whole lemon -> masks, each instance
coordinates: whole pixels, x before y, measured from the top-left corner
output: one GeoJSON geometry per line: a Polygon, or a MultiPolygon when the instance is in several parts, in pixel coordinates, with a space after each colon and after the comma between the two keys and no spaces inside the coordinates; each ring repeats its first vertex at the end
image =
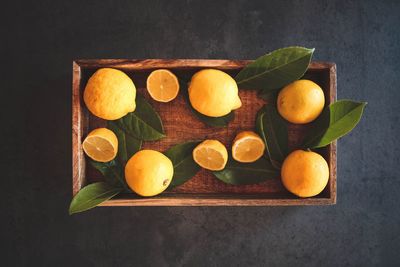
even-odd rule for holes
{"type": "Polygon", "coordinates": [[[169,185],[173,176],[173,165],[170,159],[160,152],[152,150],[141,150],[132,156],[128,161],[125,167],[125,178],[128,185],[133,191],[142,196],[152,196],[162,193],[169,185]]]}
{"type": "Polygon", "coordinates": [[[192,78],[188,89],[190,102],[194,109],[200,113],[212,117],[220,117],[229,114],[232,110],[240,108],[242,104],[238,94],[238,88],[234,79],[223,71],[212,69],[205,69],[196,73],[192,78]]]}
{"type": "Polygon", "coordinates": [[[281,170],[281,174],[282,182],[286,189],[292,193],[300,197],[311,197],[320,194],[328,183],[329,175],[329,168],[327,163],[323,157],[315,152],[299,150],[296,150],[289,154],[284,161],[281,170]]]}
{"type": "Polygon", "coordinates": [[[290,122],[297,124],[303,124],[308,123],[316,119],[320,114],[324,108],[325,100],[323,91],[320,86],[313,82],[309,80],[298,80],[288,85],[281,90],[278,96],[277,105],[278,110],[281,116],[290,122]]]}
{"type": "Polygon", "coordinates": [[[110,68],[101,68],[94,73],[90,78],[84,90],[84,101],[89,111],[96,116],[106,120],[116,120],[135,110],[136,106],[135,100],[136,96],[136,88],[132,80],[122,71],[110,68]]]}

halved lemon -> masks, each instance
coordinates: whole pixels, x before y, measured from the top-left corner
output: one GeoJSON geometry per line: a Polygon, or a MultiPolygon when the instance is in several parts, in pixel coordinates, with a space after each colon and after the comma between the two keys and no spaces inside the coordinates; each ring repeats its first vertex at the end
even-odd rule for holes
{"type": "Polygon", "coordinates": [[[232,157],[237,161],[247,163],[253,162],[259,159],[264,153],[265,145],[263,141],[260,136],[255,133],[251,131],[243,131],[238,134],[234,140],[232,147],[232,157]]]}
{"type": "Polygon", "coordinates": [[[107,162],[113,160],[117,154],[118,150],[118,140],[115,134],[111,130],[104,128],[99,128],[90,132],[83,142],[83,149],[86,154],[91,158],[96,161],[101,162],[107,162]]]}
{"type": "Polygon", "coordinates": [[[164,69],[159,69],[154,71],[148,76],[147,81],[147,89],[151,97],[155,100],[161,102],[167,102],[171,101],[176,98],[179,91],[179,83],[177,78],[171,71],[164,69]]]}
{"type": "Polygon", "coordinates": [[[205,140],[196,147],[193,151],[193,158],[196,163],[202,167],[206,169],[216,171],[224,169],[227,162],[228,156],[227,149],[222,143],[217,140],[205,140]]]}

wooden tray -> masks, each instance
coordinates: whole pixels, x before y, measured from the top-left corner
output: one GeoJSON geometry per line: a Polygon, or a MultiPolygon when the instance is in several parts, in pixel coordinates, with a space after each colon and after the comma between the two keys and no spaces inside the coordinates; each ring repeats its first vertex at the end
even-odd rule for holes
{"type": "MultiPolygon", "coordinates": [[[[255,90],[240,90],[239,94],[244,106],[235,112],[235,119],[225,128],[214,128],[206,125],[195,117],[189,109],[181,92],[176,99],[169,103],[160,103],[151,99],[145,88],[146,78],[153,69],[168,68],[179,77],[189,77],[198,70],[206,68],[213,68],[222,70],[234,76],[247,64],[252,61],[244,60],[214,60],[188,59],[169,60],[159,59],[137,60],[77,60],[73,62],[72,130],[73,148],[73,196],[86,184],[102,179],[101,174],[87,164],[80,144],[90,130],[98,127],[105,126],[106,122],[90,114],[84,104],[82,97],[87,80],[98,68],[110,67],[122,70],[130,76],[136,85],[139,94],[147,98],[160,115],[163,122],[167,137],[156,142],[144,142],[143,148],[150,148],[160,151],[164,151],[173,145],[188,140],[214,138],[220,140],[229,148],[234,137],[238,131],[253,129],[257,111],[267,102],[258,98],[255,90]]],[[[231,206],[247,205],[254,206],[291,205],[327,205],[336,203],[336,142],[318,151],[328,162],[330,169],[330,176],[329,183],[323,192],[317,196],[310,198],[298,198],[288,192],[281,183],[280,179],[273,179],[259,184],[238,186],[225,184],[217,179],[208,171],[202,170],[189,181],[169,192],[167,191],[158,196],[149,198],[143,198],[133,194],[123,194],[103,203],[103,206],[231,206]]],[[[333,102],[336,98],[336,67],[334,63],[312,62],[305,76],[320,85],[324,91],[327,105],[333,102]]],[[[295,125],[289,124],[289,145],[292,149],[301,142],[305,131],[310,125],[295,125]]]]}

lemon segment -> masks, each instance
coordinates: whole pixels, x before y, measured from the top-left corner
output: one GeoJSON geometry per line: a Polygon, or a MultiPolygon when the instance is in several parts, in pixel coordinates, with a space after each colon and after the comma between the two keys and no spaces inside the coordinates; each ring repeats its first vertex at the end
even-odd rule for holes
{"type": "Polygon", "coordinates": [[[217,140],[205,140],[196,147],[193,151],[193,158],[196,163],[202,167],[206,169],[216,171],[224,169],[227,162],[228,156],[227,149],[222,143],[217,140]]]}
{"type": "Polygon", "coordinates": [[[122,71],[110,68],[101,68],[94,73],[90,78],[85,88],[83,98],[87,107],[91,113],[100,118],[107,120],[116,120],[135,110],[136,106],[135,100],[136,98],[136,88],[132,80],[122,71]]]}
{"type": "Polygon", "coordinates": [[[324,93],[320,86],[313,82],[309,80],[298,80],[288,85],[282,89],[279,93],[277,101],[277,105],[278,111],[283,118],[292,123],[299,124],[303,124],[311,122],[317,118],[320,114],[324,108],[325,100],[324,93]]]}
{"type": "Polygon", "coordinates": [[[232,147],[232,156],[235,160],[239,162],[248,163],[253,162],[261,158],[264,153],[265,145],[262,139],[255,133],[251,131],[244,131],[239,133],[234,140],[232,147]]]}
{"type": "Polygon", "coordinates": [[[169,102],[176,98],[178,94],[179,90],[179,83],[177,78],[171,71],[164,69],[160,69],[154,71],[148,76],[146,84],[147,84],[147,90],[152,98],[157,101],[162,102],[169,102]]]}
{"type": "Polygon", "coordinates": [[[287,156],[283,163],[281,171],[282,182],[286,189],[292,193],[300,197],[310,197],[315,196],[322,192],[328,183],[329,177],[329,168],[325,159],[320,155],[314,152],[300,150],[296,150],[287,156]]]}
{"type": "Polygon", "coordinates": [[[147,197],[157,195],[161,193],[166,189],[167,189],[172,180],[173,174],[173,165],[170,159],[160,152],[153,150],[141,150],[132,156],[128,161],[125,167],[125,178],[128,185],[131,189],[139,195],[147,197]]]}
{"type": "Polygon", "coordinates": [[[104,128],[99,128],[90,132],[83,142],[82,146],[85,153],[91,158],[96,161],[101,162],[106,162],[110,161],[114,159],[118,151],[118,140],[116,136],[113,132],[108,129],[104,128]]]}
{"type": "Polygon", "coordinates": [[[195,110],[204,115],[211,117],[219,117],[227,115],[233,110],[241,107],[242,103],[238,95],[238,88],[234,79],[223,71],[212,69],[205,69],[198,72],[192,77],[188,90],[190,103],[195,110]]]}

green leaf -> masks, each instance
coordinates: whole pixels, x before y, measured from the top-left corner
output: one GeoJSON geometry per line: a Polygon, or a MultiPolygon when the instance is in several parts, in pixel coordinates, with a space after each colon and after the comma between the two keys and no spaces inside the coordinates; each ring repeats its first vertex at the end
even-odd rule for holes
{"type": "Polygon", "coordinates": [[[289,47],[276,50],[257,59],[241,70],[235,78],[240,88],[251,89],[274,90],[282,87],[302,77],[306,71],[311,60],[314,49],[309,49],[302,47],[297,47],[289,47]]]}
{"type": "Polygon", "coordinates": [[[151,141],[160,139],[166,136],[165,135],[162,123],[160,117],[150,104],[141,96],[137,94],[136,103],[136,110],[119,119],[114,122],[127,133],[137,138],[137,139],[151,141]]]}
{"type": "Polygon", "coordinates": [[[192,111],[198,119],[202,121],[206,124],[213,127],[226,127],[230,122],[234,120],[234,112],[232,111],[228,114],[224,116],[220,117],[210,117],[202,114],[193,109],[189,102],[190,107],[192,111]]]}
{"type": "Polygon", "coordinates": [[[195,175],[200,169],[193,159],[192,154],[193,149],[201,142],[185,142],[187,143],[182,143],[174,146],[167,150],[164,154],[172,161],[174,168],[174,173],[173,178],[169,186],[169,190],[184,183],[195,175]]]}
{"type": "Polygon", "coordinates": [[[280,91],[278,90],[259,90],[258,94],[258,98],[259,97],[267,101],[267,103],[271,103],[272,101],[276,101],[277,93],[280,91]]]}
{"type": "Polygon", "coordinates": [[[317,143],[318,141],[326,131],[329,127],[330,121],[330,110],[328,105],[327,107],[325,107],[321,113],[315,121],[311,123],[309,129],[305,138],[304,138],[302,147],[306,149],[311,148],[313,143],[317,143]]]}
{"type": "Polygon", "coordinates": [[[279,168],[282,162],[288,154],[288,137],[287,124],[285,120],[280,116],[275,106],[275,102],[261,108],[258,112],[256,120],[256,130],[263,140],[266,146],[266,150],[271,161],[271,162],[275,167],[279,168]]]}
{"type": "MultiPolygon", "coordinates": [[[[256,131],[260,137],[261,137],[264,142],[265,145],[267,145],[266,135],[264,129],[265,120],[264,117],[266,116],[266,112],[264,108],[264,107],[258,111],[256,119],[256,126],[255,124],[256,131]]],[[[267,153],[268,155],[268,151],[266,151],[267,153]]]]}
{"type": "Polygon", "coordinates": [[[323,147],[327,145],[350,132],[356,126],[360,120],[364,109],[367,103],[365,102],[357,102],[349,100],[341,100],[331,104],[320,116],[315,123],[315,127],[309,136],[305,137],[304,148],[314,148],[323,147]]]}
{"type": "Polygon", "coordinates": [[[88,185],[80,190],[74,197],[71,202],[69,209],[69,215],[76,213],[88,210],[95,207],[101,203],[105,201],[110,199],[122,191],[122,188],[111,186],[104,182],[99,182],[88,185]]]}
{"type": "Polygon", "coordinates": [[[279,170],[273,167],[269,161],[264,158],[260,158],[260,159],[253,163],[240,163],[233,160],[229,159],[227,164],[223,171],[214,171],[213,174],[220,180],[225,183],[236,185],[256,184],[264,181],[268,179],[277,178],[279,177],[279,170]]]}
{"type": "Polygon", "coordinates": [[[184,81],[180,80],[180,87],[183,93],[184,93],[185,99],[190,109],[197,118],[206,124],[213,127],[224,127],[228,125],[234,118],[234,112],[232,111],[228,114],[224,116],[220,117],[210,117],[202,114],[195,110],[192,106],[189,99],[187,82],[186,84],[184,81]]]}
{"type": "Polygon", "coordinates": [[[90,164],[101,173],[104,177],[106,182],[111,185],[114,186],[123,187],[128,191],[130,190],[129,189],[124,178],[124,169],[122,164],[116,160],[114,158],[114,160],[107,162],[98,162],[91,160],[89,160],[90,164]]]}
{"type": "Polygon", "coordinates": [[[141,149],[142,141],[136,138],[129,134],[128,134],[122,129],[113,121],[108,121],[108,128],[112,130],[116,135],[118,140],[118,153],[117,155],[119,159],[123,166],[126,164],[127,160],[137,152],[141,149]]]}

